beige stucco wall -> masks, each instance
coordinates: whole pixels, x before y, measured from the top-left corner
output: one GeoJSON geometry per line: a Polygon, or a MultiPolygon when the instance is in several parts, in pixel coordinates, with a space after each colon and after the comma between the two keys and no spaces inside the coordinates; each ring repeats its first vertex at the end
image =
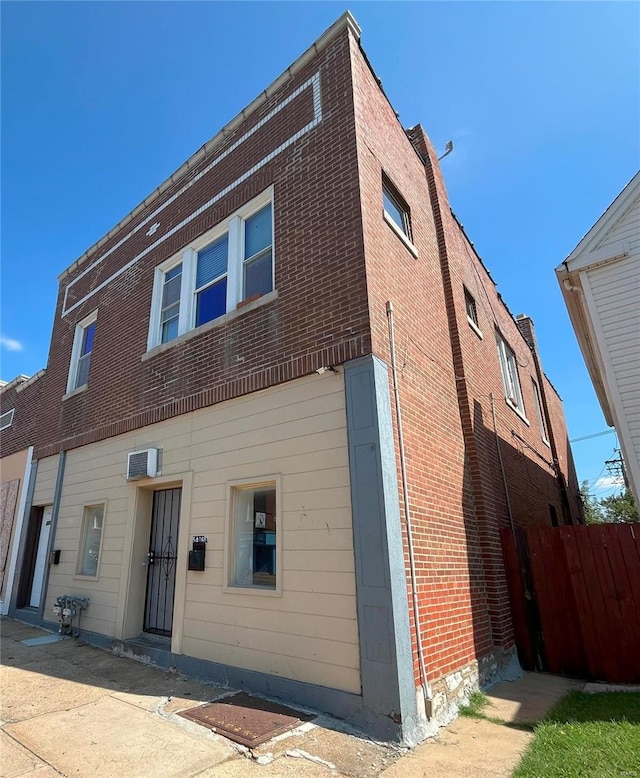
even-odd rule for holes
{"type": "Polygon", "coordinates": [[[143,594],[144,554],[149,535],[140,536],[140,512],[148,509],[150,488],[182,483],[183,491],[172,649],[196,657],[358,693],[360,680],[344,388],[341,374],[309,377],[190,414],[125,435],[68,452],[54,548],[61,548],[61,563],[51,569],[45,617],[51,618],[54,597],[67,592],[91,597],[90,607],[82,616],[83,627],[109,636],[130,637],[143,594]],[[256,479],[279,475],[281,486],[278,532],[281,540],[280,595],[225,590],[223,569],[229,481],[256,479]],[[74,576],[84,504],[107,502],[98,580],[89,580],[74,576]],[[127,452],[149,447],[162,448],[162,478],[133,482],[125,481],[127,452]],[[206,571],[186,572],[186,554],[194,534],[208,536],[206,571]]]}

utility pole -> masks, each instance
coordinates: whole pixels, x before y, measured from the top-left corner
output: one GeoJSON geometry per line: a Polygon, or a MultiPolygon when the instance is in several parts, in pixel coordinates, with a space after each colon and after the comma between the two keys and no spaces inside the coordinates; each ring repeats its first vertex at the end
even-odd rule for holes
{"type": "Polygon", "coordinates": [[[629,485],[624,461],[622,455],[621,449],[614,449],[614,454],[617,454],[618,456],[604,462],[609,474],[617,479],[622,479],[625,489],[629,489],[629,485]]]}

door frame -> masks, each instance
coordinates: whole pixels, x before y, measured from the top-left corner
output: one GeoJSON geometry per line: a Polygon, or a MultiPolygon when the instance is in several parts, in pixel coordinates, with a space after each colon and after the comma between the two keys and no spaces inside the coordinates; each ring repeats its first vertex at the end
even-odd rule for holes
{"type": "Polygon", "coordinates": [[[128,504],[123,553],[122,580],[118,600],[114,637],[121,640],[135,639],[143,630],[146,593],[147,568],[145,564],[149,546],[153,492],[160,489],[182,488],[177,545],[177,552],[171,653],[182,654],[182,649],[188,555],[190,531],[191,501],[193,472],[187,472],[144,479],[127,484],[126,489],[128,504]]]}
{"type": "MultiPolygon", "coordinates": [[[[154,554],[160,552],[159,559],[167,559],[161,556],[163,548],[157,549],[150,536],[155,533],[157,539],[158,534],[156,522],[162,520],[164,530],[166,514],[166,501],[161,509],[158,495],[163,492],[180,492],[179,501],[181,506],[182,500],[182,487],[165,487],[154,488],[152,494],[152,501],[148,559],[153,546],[154,554]]],[[[150,597],[152,597],[152,586],[159,585],[158,577],[162,578],[161,571],[153,575],[152,583],[152,565],[147,563],[147,573],[146,590],[143,623],[143,631],[149,634],[162,636],[163,631],[149,626],[150,616],[150,597]]],[[[175,585],[177,574],[178,542],[180,527],[180,510],[178,510],[177,517],[170,516],[170,524],[177,520],[177,532],[174,539],[175,545],[175,568],[173,572],[173,587],[171,607],[169,635],[163,635],[170,638],[173,631],[173,619],[175,603],[175,585]]],[[[165,537],[161,535],[160,540],[161,546],[165,545],[165,537]]],[[[165,606],[163,617],[165,620],[167,615],[165,606]]],[[[158,562],[159,568],[163,566],[163,562],[158,562]]],[[[173,505],[169,511],[173,515],[173,505]]],[[[161,589],[157,590],[159,597],[161,589]]]]}
{"type": "Polygon", "coordinates": [[[38,539],[33,550],[33,555],[31,582],[29,589],[28,603],[26,607],[36,608],[40,608],[43,593],[45,585],[46,571],[49,561],[48,559],[51,536],[53,528],[53,505],[44,506],[40,518],[40,526],[37,534],[38,539]],[[42,564],[37,604],[32,604],[34,586],[36,582],[36,576],[39,560],[42,564]],[[45,529],[47,515],[48,517],[48,530],[46,533],[46,542],[43,546],[44,537],[43,532],[45,529]]]}
{"type": "Polygon", "coordinates": [[[32,609],[30,605],[30,601],[34,575],[36,558],[43,518],[45,505],[31,506],[26,528],[23,554],[20,567],[20,574],[16,597],[16,610],[32,609]]]}

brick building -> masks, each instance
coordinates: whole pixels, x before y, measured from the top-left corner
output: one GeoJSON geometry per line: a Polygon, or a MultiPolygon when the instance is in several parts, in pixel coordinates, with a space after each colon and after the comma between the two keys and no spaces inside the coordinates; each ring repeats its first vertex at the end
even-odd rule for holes
{"type": "MultiPolygon", "coordinates": [[[[421,127],[404,130],[361,49],[359,26],[346,13],[252,103],[94,246],[62,273],[35,443],[33,491],[27,510],[33,527],[50,505],[52,526],[49,548],[60,552],[58,563],[47,568],[39,607],[14,599],[11,612],[29,620],[52,622],[54,598],[67,593],[91,598],[80,625],[86,638],[210,677],[330,711],[385,736],[416,742],[453,715],[462,696],[517,669],[499,536],[500,527],[582,521],[577,487],[560,399],[542,370],[530,319],[512,317],[450,208],[436,154],[421,127]]],[[[23,580],[34,552],[24,529],[20,553],[23,580]]]]}

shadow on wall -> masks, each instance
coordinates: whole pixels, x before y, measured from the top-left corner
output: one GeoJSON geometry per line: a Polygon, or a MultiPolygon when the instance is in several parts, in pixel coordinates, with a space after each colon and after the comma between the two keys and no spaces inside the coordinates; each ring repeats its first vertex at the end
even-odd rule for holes
{"type": "MultiPolygon", "coordinates": [[[[502,429],[497,434],[494,423],[488,397],[485,407],[476,399],[473,403],[474,440],[478,455],[477,468],[471,468],[468,451],[465,455],[464,493],[461,500],[464,514],[475,654],[481,658],[493,648],[509,651],[515,645],[508,590],[500,538],[500,529],[515,527],[547,527],[568,523],[563,514],[559,480],[555,477],[550,449],[541,442],[535,447],[518,435],[514,428],[509,439],[504,434],[505,418],[499,420],[502,429]]],[[[569,491],[570,505],[578,504],[569,491]]],[[[574,515],[571,519],[576,524],[580,519],[574,515]]]]}

